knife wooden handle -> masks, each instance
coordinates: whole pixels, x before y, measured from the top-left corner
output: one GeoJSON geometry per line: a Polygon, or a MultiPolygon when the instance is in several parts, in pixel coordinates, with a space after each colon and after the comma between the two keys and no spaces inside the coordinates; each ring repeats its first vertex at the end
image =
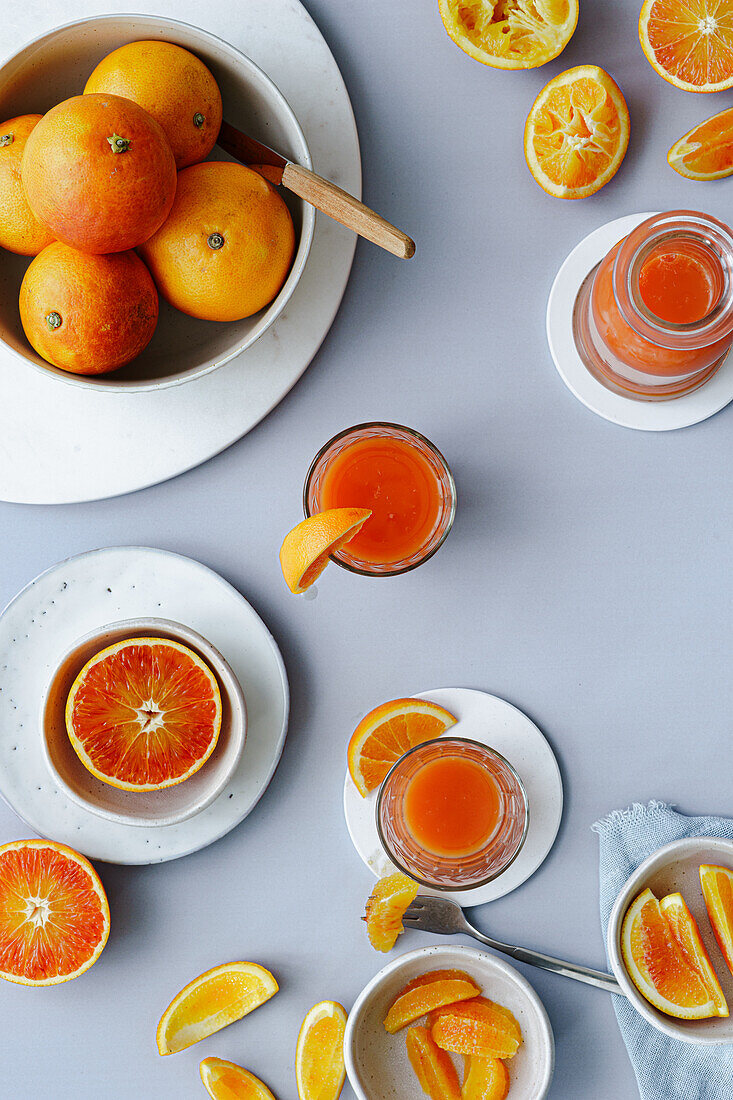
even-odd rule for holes
{"type": "Polygon", "coordinates": [[[283,174],[282,185],[330,217],[366,239],[401,258],[411,258],[415,252],[415,244],[412,239],[352,196],[335,185],[301,166],[288,163],[283,174]]]}

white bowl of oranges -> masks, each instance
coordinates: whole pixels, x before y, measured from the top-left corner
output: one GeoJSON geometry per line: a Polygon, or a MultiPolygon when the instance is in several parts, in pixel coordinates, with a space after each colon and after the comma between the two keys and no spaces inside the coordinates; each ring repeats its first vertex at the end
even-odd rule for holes
{"type": "Polygon", "coordinates": [[[0,68],[0,340],[30,367],[73,384],[129,392],[175,385],[209,373],[252,345],[272,325],[286,305],[304,271],[316,222],[313,208],[287,193],[287,199],[259,173],[232,160],[215,145],[222,118],[309,168],[312,162],[304,136],[292,109],[267,75],[238,50],[202,29],[155,16],[109,15],[82,20],[53,30],[21,49],[0,68]]]}
{"type": "Polygon", "coordinates": [[[655,1028],[673,1038],[696,1044],[721,1045],[733,1043],[733,1020],[729,1014],[733,1003],[733,841],[718,838],[694,837],[673,842],[653,853],[630,877],[614,904],[608,927],[607,942],[609,957],[615,976],[632,1005],[655,1028]]]}

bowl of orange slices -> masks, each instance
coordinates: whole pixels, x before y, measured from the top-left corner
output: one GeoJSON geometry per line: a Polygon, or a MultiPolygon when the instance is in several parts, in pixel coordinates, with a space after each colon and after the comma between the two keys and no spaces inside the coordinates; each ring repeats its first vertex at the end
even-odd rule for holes
{"type": "Polygon", "coordinates": [[[53,779],[70,799],[96,815],[127,826],[152,827],[173,826],[202,812],[223,792],[239,764],[245,747],[247,723],[246,705],[240,685],[227,661],[209,641],[188,626],[159,618],[142,618],[114,623],[77,640],[60,659],[43,699],[40,722],[45,760],[53,779]]]}
{"type": "Polygon", "coordinates": [[[344,1039],[345,1064],[350,1083],[359,1100],[380,1100],[388,1095],[417,1100],[425,1094],[476,1100],[489,1096],[502,1100],[543,1100],[550,1088],[554,1069],[554,1038],[546,1011],[530,984],[508,963],[479,950],[459,945],[425,947],[405,954],[383,968],[359,995],[349,1016],[344,1039]]]}
{"type": "Polygon", "coordinates": [[[267,74],[230,44],[202,29],[159,16],[111,14],[80,20],[44,33],[0,65],[0,341],[28,367],[77,386],[130,392],[162,388],[204,376],[246,350],[270,328],[288,303],[305,269],[316,223],[313,207],[270,183],[265,167],[261,172],[235,162],[215,144],[222,119],[306,167],[312,166],[307,142],[291,106],[267,74]]]}
{"type": "Polygon", "coordinates": [[[616,977],[633,1006],[654,1028],[674,1038],[695,1044],[722,1045],[733,1043],[733,1024],[729,1006],[733,1004],[733,840],[695,836],[676,841],[654,852],[631,876],[617,898],[609,922],[607,941],[609,958],[616,977]]]}

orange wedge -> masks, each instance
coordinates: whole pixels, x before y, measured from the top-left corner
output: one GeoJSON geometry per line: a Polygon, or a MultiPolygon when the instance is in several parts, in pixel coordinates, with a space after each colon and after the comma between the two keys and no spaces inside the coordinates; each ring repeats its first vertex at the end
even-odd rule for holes
{"type": "Polygon", "coordinates": [[[369,940],[374,948],[382,952],[388,952],[393,948],[399,935],[404,931],[402,919],[407,908],[414,900],[418,892],[418,884],[405,875],[398,872],[379,880],[367,901],[365,918],[369,940]]]}
{"type": "Polygon", "coordinates": [[[628,974],[642,995],[655,1007],[665,1014],[683,1019],[702,1019],[717,1015],[715,1000],[700,974],[687,961],[655,896],[648,888],[638,896],[628,909],[622,925],[621,938],[622,955],[628,974]]]}
{"type": "Polygon", "coordinates": [[[733,86],[733,0],[646,0],[641,11],[639,23],[639,35],[642,48],[648,60],[659,75],[677,87],[692,92],[707,93],[719,91],[733,86]]]}
{"type": "Polygon", "coordinates": [[[579,11],[578,0],[497,0],[439,0],[440,15],[450,37],[471,57],[488,66],[506,69],[528,69],[543,65],[561,53],[570,40],[577,26],[579,11]]]}
{"type": "Polygon", "coordinates": [[[373,710],[361,720],[350,740],[347,752],[348,767],[352,778],[363,797],[380,785],[394,763],[413,747],[439,737],[458,721],[451,713],[439,705],[426,700],[403,698],[384,703],[373,710]]]}
{"type": "Polygon", "coordinates": [[[200,1077],[212,1100],[276,1100],[267,1086],[250,1072],[232,1062],[215,1057],[210,1057],[200,1062],[200,1077]]]}
{"type": "Polygon", "coordinates": [[[529,113],[524,134],[524,151],[529,170],[538,184],[551,195],[566,199],[577,199],[591,196],[612,179],[618,170],[627,150],[630,132],[629,112],[622,92],[608,73],[594,65],[583,65],[563,72],[548,83],[538,95],[529,113]]]}
{"type": "Polygon", "coordinates": [[[701,977],[713,1000],[717,1016],[728,1017],[729,1013],[727,1002],[704,945],[696,922],[681,894],[675,893],[663,898],[660,902],[660,908],[669,925],[672,934],[681,948],[685,960],[701,977]]]}
{"type": "Polygon", "coordinates": [[[510,1058],[515,1055],[522,1041],[521,1028],[510,1010],[483,997],[477,997],[467,1001],[437,1010],[429,1015],[429,1023],[433,1039],[442,1049],[455,1053],[471,1055],[487,1058],[510,1058]]]}
{"type": "Polygon", "coordinates": [[[714,865],[701,865],[699,869],[700,879],[707,911],[713,931],[729,969],[733,972],[733,871],[726,867],[714,865]]]}
{"type": "Polygon", "coordinates": [[[262,966],[248,962],[233,962],[213,968],[192,981],[179,992],[165,1011],[159,1023],[156,1036],[159,1053],[165,1055],[176,1053],[245,1016],[271,998],[278,990],[278,985],[272,974],[262,966]]]}
{"type": "Polygon", "coordinates": [[[314,1006],[307,1015],[301,1028],[297,1044],[295,1069],[299,1100],[337,1100],[342,1090],[345,1078],[343,1047],[347,1018],[346,1010],[338,1002],[324,1001],[314,1006]]]}
{"type": "Polygon", "coordinates": [[[464,1080],[462,1092],[462,1100],[505,1100],[510,1086],[510,1079],[508,1070],[505,1064],[500,1060],[492,1058],[483,1058],[476,1056],[464,1056],[465,1066],[464,1080]]]}
{"type": "Polygon", "coordinates": [[[286,535],[281,547],[279,556],[284,578],[291,591],[296,594],[302,594],[316,581],[328,564],[329,557],[355,536],[371,515],[371,510],[359,508],[333,508],[313,515],[301,522],[286,535]]]}
{"type": "Polygon", "coordinates": [[[433,1010],[478,996],[481,991],[469,975],[458,971],[435,971],[424,975],[410,983],[401,992],[391,1006],[384,1020],[384,1027],[388,1033],[394,1034],[433,1010]]]}
{"type": "Polygon", "coordinates": [[[733,174],[733,108],[730,108],[704,121],[686,133],[669,151],[667,159],[670,166],[679,174],[687,178],[698,181],[719,179],[733,174]]]}
{"type": "Polygon", "coordinates": [[[436,1045],[428,1029],[424,1027],[415,1027],[408,1031],[406,1039],[408,1057],[423,1090],[432,1100],[461,1100],[461,1092],[456,1070],[450,1057],[436,1045]]]}

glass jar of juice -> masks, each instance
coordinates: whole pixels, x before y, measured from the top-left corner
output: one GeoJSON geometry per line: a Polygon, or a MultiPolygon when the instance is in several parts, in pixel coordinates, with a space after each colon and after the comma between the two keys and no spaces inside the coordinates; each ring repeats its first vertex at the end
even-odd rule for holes
{"type": "Polygon", "coordinates": [[[614,247],[586,279],[576,301],[573,324],[577,349],[590,372],[611,391],[639,400],[669,400],[696,390],[717,371],[733,343],[733,234],[730,228],[712,217],[692,211],[674,211],[650,217],[614,247]]]}
{"type": "Polygon", "coordinates": [[[395,764],[383,782],[377,801],[377,828],[383,848],[394,864],[415,880],[433,889],[466,890],[486,884],[506,870],[518,855],[528,832],[529,812],[525,790],[517,772],[502,755],[485,745],[466,738],[444,737],[422,744],[409,751],[395,764]]]}
{"type": "Polygon", "coordinates": [[[332,556],[332,560],[354,572],[370,576],[392,576],[415,568],[433,555],[444,542],[452,526],[456,508],[456,489],[450,469],[438,449],[417,431],[397,424],[373,422],[350,427],[331,439],[317,454],[310,467],[304,486],[304,509],[306,517],[329,508],[356,507],[371,509],[372,515],[355,537],[332,556]]]}

